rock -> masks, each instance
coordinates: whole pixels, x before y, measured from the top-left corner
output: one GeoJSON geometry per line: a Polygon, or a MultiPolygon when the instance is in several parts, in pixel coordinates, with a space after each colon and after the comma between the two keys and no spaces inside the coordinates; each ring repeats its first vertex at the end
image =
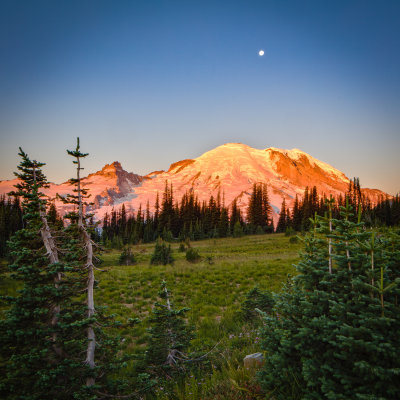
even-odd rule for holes
{"type": "Polygon", "coordinates": [[[263,365],[264,361],[264,357],[262,353],[258,352],[258,353],[251,354],[244,357],[244,367],[246,368],[255,367],[259,367],[263,365]]]}

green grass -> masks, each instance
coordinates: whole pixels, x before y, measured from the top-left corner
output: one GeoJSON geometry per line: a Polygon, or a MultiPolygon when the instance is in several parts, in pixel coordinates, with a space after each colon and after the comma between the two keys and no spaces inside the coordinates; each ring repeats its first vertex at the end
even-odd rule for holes
{"type": "Polygon", "coordinates": [[[98,304],[105,305],[123,321],[134,316],[142,318],[148,314],[157,295],[161,281],[165,279],[174,296],[176,306],[181,307],[185,306],[191,308],[190,319],[200,328],[204,318],[215,320],[220,325],[221,320],[238,310],[247,292],[257,284],[261,289],[279,290],[288,273],[294,273],[293,265],[298,259],[299,243],[289,243],[289,238],[279,234],[237,238],[215,239],[190,243],[198,250],[202,258],[198,263],[190,263],[185,258],[185,253],[178,252],[178,244],[172,245],[175,261],[173,265],[161,266],[149,266],[154,244],[135,246],[134,252],[138,262],[135,266],[121,266],[117,265],[120,252],[115,250],[102,254],[104,272],[97,272],[96,277],[99,282],[96,298],[98,304]],[[212,257],[211,264],[207,256],[212,257]]]}
{"type": "MultiPolygon", "coordinates": [[[[133,250],[138,263],[133,266],[118,266],[119,251],[113,250],[102,255],[104,272],[95,273],[99,284],[95,294],[97,304],[108,306],[108,312],[115,314],[117,319],[124,322],[129,318],[140,318],[142,323],[125,331],[127,351],[134,352],[143,347],[146,341],[147,318],[157,297],[161,281],[165,279],[172,294],[176,308],[189,307],[188,322],[195,326],[196,336],[192,343],[194,350],[206,352],[214,348],[210,358],[216,365],[212,373],[206,376],[189,378],[177,385],[175,392],[177,398],[188,399],[225,398],[240,399],[251,398],[246,387],[254,378],[254,371],[245,371],[242,365],[242,359],[247,354],[260,351],[256,329],[244,326],[239,316],[239,310],[247,292],[256,285],[263,290],[279,291],[288,274],[294,274],[299,251],[302,246],[301,242],[292,243],[282,234],[246,236],[241,238],[211,239],[191,243],[191,246],[198,250],[201,257],[200,262],[190,263],[185,258],[185,252],[178,252],[179,244],[173,244],[174,265],[163,266],[150,266],[150,260],[155,244],[137,245],[133,250]]],[[[157,398],[164,398],[161,390],[157,398]]]]}
{"type": "MultiPolygon", "coordinates": [[[[243,324],[239,316],[239,310],[247,292],[256,285],[263,290],[279,291],[288,274],[294,274],[299,251],[302,246],[301,242],[292,243],[282,234],[246,236],[239,238],[211,239],[190,243],[201,255],[200,261],[193,263],[186,261],[185,252],[178,252],[179,244],[172,244],[175,261],[173,265],[159,266],[150,266],[150,259],[154,249],[154,243],[134,246],[133,250],[137,263],[132,266],[119,266],[118,261],[121,251],[114,250],[103,253],[101,271],[96,271],[97,288],[95,292],[95,305],[107,306],[106,314],[115,314],[117,320],[125,322],[130,318],[139,318],[143,322],[133,327],[124,327],[119,333],[125,337],[125,352],[134,353],[145,347],[148,323],[147,318],[157,297],[161,281],[166,279],[169,290],[173,292],[173,301],[176,308],[189,307],[188,322],[195,327],[196,337],[192,342],[193,350],[205,353],[211,350],[210,357],[212,366],[211,371],[204,376],[192,376],[177,384],[173,394],[177,399],[246,399],[259,398],[253,390],[257,385],[254,379],[254,371],[244,370],[242,363],[243,357],[248,354],[260,351],[257,329],[243,324]]],[[[15,283],[11,282],[7,273],[3,273],[0,288],[1,294],[15,294],[15,283]]],[[[160,388],[157,398],[171,398],[165,396],[160,388]]]]}

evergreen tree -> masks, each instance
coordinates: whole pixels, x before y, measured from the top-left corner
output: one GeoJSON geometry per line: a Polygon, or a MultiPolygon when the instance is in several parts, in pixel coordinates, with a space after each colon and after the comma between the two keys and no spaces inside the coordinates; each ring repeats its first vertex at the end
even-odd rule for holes
{"type": "Polygon", "coordinates": [[[172,253],[171,245],[169,243],[168,247],[165,242],[158,240],[156,243],[155,247],[154,252],[151,258],[150,264],[154,265],[158,265],[163,264],[161,265],[173,264],[174,260],[172,253]]]}
{"type": "Polygon", "coordinates": [[[272,217],[272,208],[269,202],[268,189],[266,184],[262,184],[262,207],[263,223],[264,231],[268,233],[273,233],[274,229],[272,217]]]}
{"type": "Polygon", "coordinates": [[[88,211],[91,204],[85,201],[91,196],[82,186],[81,169],[81,159],[86,157],[88,153],[81,153],[78,137],[76,149],[67,151],[68,155],[74,158],[73,162],[76,166],[76,177],[69,180],[70,184],[74,186],[73,194],[69,194],[62,199],[65,203],[75,205],[74,209],[64,217],[69,219],[70,223],[66,230],[70,241],[69,254],[69,262],[84,278],[84,285],[83,289],[86,293],[86,304],[83,309],[86,315],[82,315],[78,327],[83,335],[82,329],[86,330],[86,341],[81,343],[85,345],[86,359],[81,363],[87,368],[81,378],[85,378],[85,389],[89,396],[97,390],[101,389],[106,392],[110,390],[108,379],[108,374],[120,367],[121,360],[117,360],[118,338],[113,338],[105,333],[104,327],[116,325],[113,319],[105,317],[102,307],[95,309],[94,298],[95,282],[94,270],[99,260],[96,255],[99,246],[92,239],[88,222],[92,216],[88,211]]]}
{"type": "Polygon", "coordinates": [[[218,236],[222,238],[222,237],[226,237],[228,235],[229,227],[229,222],[228,211],[224,206],[221,210],[220,218],[218,226],[218,236]]]}
{"type": "Polygon", "coordinates": [[[62,229],[64,226],[62,218],[59,217],[55,204],[54,200],[50,205],[47,214],[47,220],[50,225],[56,229],[62,229]]]}
{"type": "Polygon", "coordinates": [[[271,217],[272,210],[269,201],[267,187],[266,185],[258,184],[255,183],[253,186],[253,191],[250,198],[247,213],[247,220],[250,225],[250,230],[253,234],[257,229],[258,226],[262,231],[269,232],[273,232],[273,225],[271,217]]]}
{"type": "Polygon", "coordinates": [[[233,231],[233,237],[238,238],[238,237],[242,237],[244,234],[244,232],[242,226],[239,221],[237,221],[234,226],[233,231]]]}
{"type": "Polygon", "coordinates": [[[279,216],[279,218],[276,230],[277,233],[281,233],[286,231],[287,225],[287,220],[286,205],[285,198],[283,198],[283,199],[279,216]]]}
{"type": "Polygon", "coordinates": [[[303,218],[301,214],[300,204],[299,203],[299,199],[296,192],[296,197],[295,197],[293,206],[292,215],[292,221],[293,229],[298,232],[301,230],[301,223],[303,218]]]}
{"type": "Polygon", "coordinates": [[[400,398],[400,389],[398,384],[400,341],[397,332],[400,327],[398,296],[399,289],[396,283],[400,281],[399,256],[397,250],[400,246],[399,238],[394,238],[393,242],[381,236],[378,244],[373,233],[363,230],[363,223],[354,222],[355,217],[349,202],[346,207],[341,206],[339,219],[333,219],[329,214],[324,218],[316,216],[311,222],[311,231],[306,237],[304,251],[297,267],[299,275],[289,281],[277,299],[274,315],[265,316],[264,347],[268,354],[261,378],[266,391],[274,390],[274,397],[281,399],[293,398],[310,399],[328,398],[395,399],[400,398]]]}
{"type": "Polygon", "coordinates": [[[230,229],[233,234],[235,224],[236,224],[238,221],[240,225],[242,223],[242,219],[240,209],[237,205],[237,199],[235,198],[232,203],[231,209],[230,224],[230,229]]]}
{"type": "Polygon", "coordinates": [[[259,310],[265,313],[271,314],[274,303],[273,296],[270,291],[263,291],[258,288],[259,287],[255,287],[246,294],[246,298],[241,307],[241,312],[243,317],[246,322],[253,321],[260,317],[259,310]]]}
{"type": "Polygon", "coordinates": [[[202,258],[201,257],[197,249],[190,247],[186,250],[186,254],[185,256],[186,260],[193,263],[198,261],[202,258]]]}
{"type": "Polygon", "coordinates": [[[119,258],[119,265],[125,265],[127,266],[132,265],[136,263],[136,260],[131,248],[132,247],[126,247],[121,254],[119,258]]]}
{"type": "Polygon", "coordinates": [[[174,218],[173,190],[172,183],[170,187],[166,180],[163,196],[159,218],[159,232],[161,232],[165,229],[167,231],[171,231],[172,226],[172,222],[174,218]]]}
{"type": "Polygon", "coordinates": [[[189,308],[176,309],[174,308],[170,291],[167,289],[166,282],[162,281],[159,296],[162,302],[156,302],[149,320],[150,325],[149,334],[150,336],[146,353],[145,360],[149,373],[154,377],[160,380],[171,381],[186,373],[188,361],[190,361],[190,357],[187,353],[191,341],[194,337],[193,330],[185,321],[185,315],[189,308]]]}
{"type": "MultiPolygon", "coordinates": [[[[68,217],[72,222],[76,221],[78,230],[80,235],[82,252],[85,259],[84,266],[87,270],[87,317],[95,322],[94,289],[95,282],[94,271],[94,265],[95,259],[94,250],[95,246],[86,227],[86,220],[91,216],[83,212],[89,204],[84,200],[89,197],[87,190],[82,187],[81,176],[81,158],[84,158],[89,154],[80,152],[80,147],[79,138],[77,138],[77,147],[73,150],[67,150],[67,153],[74,158],[73,162],[76,166],[77,176],[69,180],[70,184],[75,186],[74,193],[67,195],[66,200],[69,204],[73,204],[77,206],[77,211],[70,212],[68,217]]],[[[85,363],[93,370],[95,369],[95,354],[96,340],[94,326],[91,322],[87,327],[87,338],[88,340],[85,363]]],[[[86,386],[92,386],[95,384],[95,374],[86,378],[86,386]]]]}
{"type": "Polygon", "coordinates": [[[20,172],[15,174],[20,180],[12,194],[19,196],[23,199],[22,205],[24,213],[24,228],[18,231],[10,241],[11,255],[13,261],[10,267],[13,278],[21,283],[22,287],[17,296],[7,299],[11,306],[4,321],[0,321],[0,343],[1,359],[9,361],[1,365],[0,394],[6,399],[69,399],[74,394],[82,393],[81,377],[84,373],[84,366],[74,358],[74,353],[79,347],[79,342],[74,341],[75,321],[71,321],[71,313],[74,309],[74,297],[80,281],[62,278],[64,272],[72,273],[59,259],[58,249],[47,221],[45,195],[40,191],[49,184],[40,168],[45,164],[32,160],[20,149],[21,162],[18,168],[20,172]]]}
{"type": "Polygon", "coordinates": [[[157,191],[155,207],[154,220],[154,224],[155,230],[158,234],[160,233],[159,228],[159,218],[160,210],[159,199],[159,195],[157,191]]]}
{"type": "Polygon", "coordinates": [[[127,230],[127,218],[125,204],[122,204],[119,220],[119,223],[118,221],[120,235],[122,236],[122,240],[124,244],[127,244],[128,239],[127,230]]]}

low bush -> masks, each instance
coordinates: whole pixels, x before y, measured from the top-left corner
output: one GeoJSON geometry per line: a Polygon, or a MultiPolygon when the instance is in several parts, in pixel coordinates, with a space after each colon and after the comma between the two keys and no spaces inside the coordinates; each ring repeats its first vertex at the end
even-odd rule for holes
{"type": "Polygon", "coordinates": [[[186,260],[190,262],[196,262],[200,260],[201,258],[201,257],[197,249],[193,248],[189,248],[186,252],[186,260]]]}
{"type": "Polygon", "coordinates": [[[291,227],[287,227],[285,232],[285,236],[292,236],[296,234],[295,230],[291,227]]]}
{"type": "Polygon", "coordinates": [[[172,252],[171,245],[167,245],[165,242],[157,241],[156,245],[155,246],[154,252],[152,255],[150,263],[152,265],[161,265],[173,264],[174,260],[172,254],[172,252]]]}
{"type": "Polygon", "coordinates": [[[298,237],[296,236],[291,236],[289,240],[289,243],[293,244],[294,243],[298,243],[298,237]]]}
{"type": "Polygon", "coordinates": [[[125,265],[127,266],[136,264],[136,259],[134,254],[133,253],[131,248],[130,247],[126,247],[122,252],[119,258],[119,265],[125,265]]]}
{"type": "Polygon", "coordinates": [[[184,243],[180,243],[178,250],[180,252],[185,252],[186,250],[185,244],[184,243]]]}

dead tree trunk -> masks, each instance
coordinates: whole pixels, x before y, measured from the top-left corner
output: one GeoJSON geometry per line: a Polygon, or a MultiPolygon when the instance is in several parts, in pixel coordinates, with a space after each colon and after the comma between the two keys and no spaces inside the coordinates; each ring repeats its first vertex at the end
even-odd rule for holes
{"type": "MultiPolygon", "coordinates": [[[[87,302],[88,310],[87,315],[89,319],[95,314],[94,299],[94,286],[95,278],[94,274],[93,253],[93,244],[89,234],[86,230],[82,225],[81,230],[83,236],[86,249],[87,250],[86,267],[88,270],[87,295],[87,302]]],[[[95,333],[92,325],[88,325],[87,331],[88,345],[86,355],[86,362],[90,368],[95,368],[95,350],[96,342],[95,333]]],[[[88,386],[92,386],[95,382],[94,378],[91,377],[87,379],[86,384],[88,386]]]]}
{"type": "MultiPolygon", "coordinates": [[[[51,264],[55,264],[59,263],[58,251],[55,242],[48,225],[46,216],[44,211],[40,211],[41,220],[42,220],[41,236],[48,256],[51,264]]],[[[60,304],[53,304],[51,312],[52,312],[51,325],[56,326],[58,322],[58,315],[61,310],[60,304]]],[[[55,344],[58,335],[54,332],[52,336],[54,350],[58,356],[62,356],[62,351],[60,347],[55,344]]],[[[57,289],[62,278],[60,272],[57,272],[54,278],[54,284],[57,289]]]]}
{"type": "MultiPolygon", "coordinates": [[[[42,226],[40,230],[41,237],[51,264],[55,264],[59,263],[58,250],[54,239],[51,233],[48,223],[45,211],[40,206],[39,212],[42,223],[42,226]]],[[[51,311],[52,316],[51,319],[51,325],[56,326],[58,322],[58,315],[61,309],[59,304],[53,304],[51,311]]],[[[60,347],[55,344],[57,337],[56,333],[52,333],[53,346],[54,350],[58,356],[62,356],[62,351],[60,347]]],[[[54,284],[57,289],[61,280],[61,274],[59,271],[54,278],[54,284]]],[[[34,183],[36,184],[36,169],[34,165],[33,170],[34,183]]]]}
{"type": "MultiPolygon", "coordinates": [[[[84,224],[83,211],[83,206],[80,176],[80,158],[77,156],[77,184],[78,206],[78,226],[83,237],[84,247],[86,250],[86,267],[88,271],[87,290],[87,306],[88,308],[87,315],[89,319],[95,314],[94,299],[94,284],[95,282],[93,256],[93,242],[90,237],[89,233],[88,233],[84,224]]],[[[94,330],[92,324],[89,324],[87,331],[87,336],[88,342],[85,362],[92,370],[95,366],[95,355],[96,339],[94,330]]],[[[88,377],[86,380],[86,386],[93,386],[95,383],[95,377],[88,377]]]]}

